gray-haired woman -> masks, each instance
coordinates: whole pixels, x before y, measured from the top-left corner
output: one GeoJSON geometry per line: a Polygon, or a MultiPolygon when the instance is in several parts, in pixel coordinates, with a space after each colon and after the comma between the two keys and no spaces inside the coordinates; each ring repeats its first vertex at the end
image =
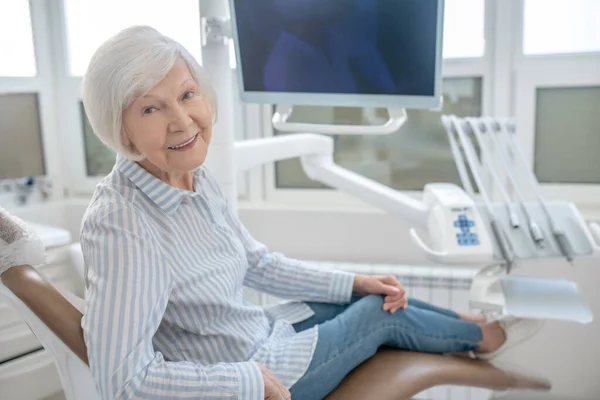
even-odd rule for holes
{"type": "MultiPolygon", "coordinates": [[[[404,290],[394,277],[376,277],[322,269],[267,251],[264,245],[254,240],[230,208],[204,163],[217,113],[216,96],[202,68],[182,46],[149,27],[131,27],[105,42],[94,54],[83,80],[83,101],[88,118],[97,136],[119,154],[114,169],[98,186],[82,223],[81,242],[86,266],[87,308],[82,322],[91,371],[103,399],[289,399],[320,399],[330,393],[347,374],[384,345],[431,353],[473,352],[487,358],[534,333],[537,324],[515,319],[487,323],[480,315],[462,315],[405,297],[404,290]],[[244,285],[295,301],[269,309],[246,302],[241,295],[244,285]]],[[[6,212],[0,218],[11,221],[6,212]]]]}

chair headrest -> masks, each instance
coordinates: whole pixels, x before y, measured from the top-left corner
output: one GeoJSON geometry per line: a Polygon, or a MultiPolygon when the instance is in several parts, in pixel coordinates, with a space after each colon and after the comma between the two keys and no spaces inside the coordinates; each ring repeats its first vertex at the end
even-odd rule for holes
{"type": "Polygon", "coordinates": [[[34,268],[27,265],[11,267],[1,275],[2,283],[17,297],[74,353],[86,364],[88,364],[87,351],[83,336],[83,331],[81,327],[81,321],[85,307],[85,301],[71,293],[62,294],[55,288],[34,268]]]}

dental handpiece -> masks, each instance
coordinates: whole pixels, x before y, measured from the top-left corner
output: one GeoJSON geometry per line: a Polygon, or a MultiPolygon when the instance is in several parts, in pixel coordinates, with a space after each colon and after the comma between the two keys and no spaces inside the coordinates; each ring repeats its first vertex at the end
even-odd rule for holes
{"type": "MultiPolygon", "coordinates": [[[[499,150],[500,157],[507,174],[509,181],[514,189],[520,206],[527,219],[530,234],[533,240],[539,247],[543,248],[545,239],[541,229],[525,206],[524,196],[513,173],[510,163],[507,158],[505,152],[499,150]]],[[[484,119],[483,124],[490,133],[492,140],[497,148],[501,149],[501,145],[496,136],[493,134],[494,130],[489,120],[490,119],[484,119]]]]}
{"type": "MultiPolygon", "coordinates": [[[[507,273],[515,266],[516,258],[510,242],[506,239],[506,234],[502,228],[493,209],[492,205],[482,180],[480,173],[476,155],[471,143],[467,139],[459,120],[455,116],[451,116],[450,120],[455,128],[455,130],[464,149],[466,158],[474,179],[478,187],[486,208],[490,221],[492,232],[497,241],[502,258],[507,262],[507,273]]],[[[449,136],[450,140],[455,140],[450,131],[449,136]]]]}

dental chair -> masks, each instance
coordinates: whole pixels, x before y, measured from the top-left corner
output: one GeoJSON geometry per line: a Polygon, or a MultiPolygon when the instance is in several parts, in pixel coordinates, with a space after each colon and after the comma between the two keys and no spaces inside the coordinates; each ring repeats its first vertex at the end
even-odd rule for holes
{"type": "MultiPolygon", "coordinates": [[[[328,400],[362,400],[366,399],[389,400],[406,400],[431,387],[442,385],[457,385],[501,390],[518,389],[548,391],[551,387],[549,382],[503,371],[485,362],[459,357],[437,355],[398,350],[387,349],[380,351],[373,357],[358,367],[328,396],[328,400]]],[[[88,366],[87,352],[81,325],[82,316],[85,310],[85,301],[70,293],[59,292],[30,265],[12,267],[1,275],[0,298],[4,298],[19,314],[53,358],[57,366],[67,400],[99,400],[100,398],[88,366]]]]}

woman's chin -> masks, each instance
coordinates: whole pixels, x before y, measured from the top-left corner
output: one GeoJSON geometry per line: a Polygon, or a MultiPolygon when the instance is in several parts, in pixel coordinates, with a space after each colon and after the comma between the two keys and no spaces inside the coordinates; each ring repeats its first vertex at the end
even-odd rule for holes
{"type": "Polygon", "coordinates": [[[201,153],[185,159],[180,159],[173,163],[170,163],[169,168],[184,171],[192,171],[203,165],[206,159],[206,153],[201,153]]]}
{"type": "Polygon", "coordinates": [[[194,148],[187,151],[178,152],[174,152],[171,154],[169,154],[169,166],[171,169],[186,170],[191,171],[197,168],[202,165],[205,161],[207,156],[207,146],[203,143],[199,141],[194,148]]]}
{"type": "Polygon", "coordinates": [[[154,175],[160,175],[161,173],[190,172],[204,164],[207,156],[207,147],[199,142],[199,146],[190,151],[186,151],[178,152],[170,151],[166,154],[157,154],[154,157],[148,153],[143,161],[137,162],[143,167],[154,175]]]}

